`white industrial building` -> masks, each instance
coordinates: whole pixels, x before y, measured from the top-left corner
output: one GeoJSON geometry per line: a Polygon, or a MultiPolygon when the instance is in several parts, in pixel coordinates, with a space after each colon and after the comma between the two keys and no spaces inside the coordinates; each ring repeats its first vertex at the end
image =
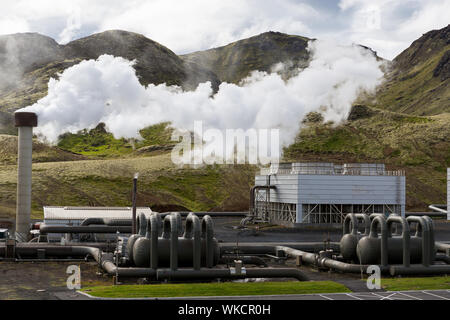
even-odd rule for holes
{"type": "MultiPolygon", "coordinates": [[[[44,214],[44,223],[48,225],[59,225],[76,226],[80,225],[82,221],[88,218],[105,218],[123,220],[130,220],[132,217],[132,207],[76,207],[64,206],[66,207],[58,206],[43,206],[44,214]]],[[[143,213],[148,217],[151,215],[152,211],[149,207],[136,207],[136,215],[143,213]]]]}
{"type": "Polygon", "coordinates": [[[256,217],[264,221],[287,225],[293,225],[301,223],[319,224],[324,223],[342,223],[346,213],[382,213],[387,214],[396,213],[405,217],[405,176],[403,171],[387,171],[384,164],[352,164],[336,165],[332,163],[284,163],[282,164],[272,164],[270,168],[261,169],[261,173],[255,177],[255,193],[251,209],[256,217]]]}
{"type": "Polygon", "coordinates": [[[447,220],[450,220],[450,168],[447,168],[447,220]]]}

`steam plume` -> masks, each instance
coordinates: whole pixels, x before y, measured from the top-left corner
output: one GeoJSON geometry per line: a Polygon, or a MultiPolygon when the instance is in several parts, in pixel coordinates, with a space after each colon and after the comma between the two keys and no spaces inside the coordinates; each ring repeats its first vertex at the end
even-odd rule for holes
{"type": "Polygon", "coordinates": [[[51,79],[47,96],[24,110],[36,112],[39,116],[39,127],[35,130],[51,143],[56,143],[61,133],[93,128],[100,122],[104,122],[109,130],[116,137],[139,138],[138,129],[164,121],[171,121],[175,128],[191,129],[195,120],[202,120],[205,127],[211,127],[223,130],[228,128],[257,129],[280,128],[282,144],[286,145],[292,142],[299,128],[300,122],[307,113],[313,111],[321,111],[326,121],[332,120],[337,123],[347,118],[352,103],[362,91],[372,92],[381,81],[384,73],[379,69],[381,64],[371,52],[359,46],[339,46],[329,42],[316,41],[308,43],[311,57],[309,66],[294,77],[285,82],[278,73],[253,72],[240,86],[223,82],[215,96],[210,83],[201,83],[195,91],[187,92],[176,86],[150,85],[146,88],[140,84],[133,68],[133,63],[120,57],[104,55],[95,60],[84,61],[64,71],[58,80],[51,79]]]}

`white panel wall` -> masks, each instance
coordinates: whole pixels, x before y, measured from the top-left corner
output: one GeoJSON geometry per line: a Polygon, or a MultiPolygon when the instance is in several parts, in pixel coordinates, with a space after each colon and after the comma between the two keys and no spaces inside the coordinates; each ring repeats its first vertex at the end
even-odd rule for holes
{"type": "Polygon", "coordinates": [[[448,168],[447,171],[447,220],[450,220],[450,168],[448,168]]]}
{"type": "MultiPolygon", "coordinates": [[[[270,197],[271,202],[287,203],[298,204],[298,175],[293,175],[290,174],[286,175],[270,175],[270,185],[275,185],[277,189],[271,190],[270,197]]],[[[266,180],[267,176],[255,176],[255,185],[267,185],[266,180]]]]}
{"type": "Polygon", "coordinates": [[[311,203],[328,204],[326,203],[341,204],[405,204],[405,177],[397,176],[363,176],[341,175],[299,175],[299,203],[311,203]]]}

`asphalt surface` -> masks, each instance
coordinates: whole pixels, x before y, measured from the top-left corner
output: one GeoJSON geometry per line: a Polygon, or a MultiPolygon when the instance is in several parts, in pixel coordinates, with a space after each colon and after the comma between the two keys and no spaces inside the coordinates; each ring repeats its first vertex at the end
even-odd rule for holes
{"type": "MultiPolygon", "coordinates": [[[[89,299],[73,291],[69,291],[65,286],[68,275],[66,271],[68,265],[77,264],[81,266],[82,286],[95,285],[112,285],[112,279],[104,275],[98,274],[98,267],[95,262],[83,262],[79,263],[67,262],[53,262],[49,263],[37,262],[25,262],[19,263],[2,261],[0,265],[0,299],[89,299]]],[[[238,228],[241,217],[227,217],[225,218],[213,218],[216,238],[221,242],[241,243],[256,242],[272,242],[281,244],[288,242],[315,242],[330,241],[335,242],[339,241],[342,235],[341,231],[331,230],[314,231],[293,229],[280,227],[256,228],[244,230],[238,228]]],[[[251,299],[312,299],[317,300],[368,299],[399,300],[403,299],[424,300],[434,298],[444,300],[449,298],[448,291],[425,291],[418,293],[393,294],[381,291],[367,294],[367,287],[359,274],[345,274],[330,272],[322,272],[303,265],[300,269],[312,280],[318,281],[325,280],[335,281],[344,285],[351,290],[352,294],[275,296],[252,296],[251,299]]],[[[444,221],[435,221],[436,241],[450,241],[450,222],[444,221]]],[[[295,262],[291,259],[287,261],[267,261],[272,266],[295,267],[295,262]]],[[[137,283],[137,279],[133,279],[126,283],[137,283]]],[[[242,297],[232,297],[232,299],[242,299],[242,297]]],[[[291,279],[279,279],[282,281],[291,279]]]]}
{"type": "MultiPolygon", "coordinates": [[[[418,301],[427,300],[450,300],[450,290],[423,290],[421,291],[406,291],[384,292],[371,292],[349,293],[314,294],[290,295],[277,295],[255,296],[231,296],[215,297],[211,296],[205,297],[162,298],[149,298],[131,299],[134,300],[320,300],[324,301],[341,300],[414,300],[418,301]]],[[[76,292],[66,293],[61,293],[57,296],[61,299],[94,300],[132,300],[130,299],[104,298],[93,297],[85,293],[76,292]]]]}
{"type": "MultiPolygon", "coordinates": [[[[241,218],[237,217],[228,217],[224,218],[218,217],[213,218],[215,235],[218,240],[224,242],[309,242],[318,242],[328,240],[334,242],[339,242],[342,236],[342,230],[330,229],[325,228],[322,230],[308,230],[275,226],[271,227],[267,227],[255,228],[254,226],[250,229],[238,229],[241,218]]],[[[444,220],[434,220],[435,237],[435,241],[450,241],[450,221],[444,220]]]]}

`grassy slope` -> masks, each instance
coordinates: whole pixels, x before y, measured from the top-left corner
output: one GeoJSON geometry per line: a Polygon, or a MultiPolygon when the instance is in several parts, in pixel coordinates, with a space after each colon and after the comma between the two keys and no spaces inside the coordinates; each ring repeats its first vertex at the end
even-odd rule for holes
{"type": "Polygon", "coordinates": [[[450,111],[450,62],[448,58],[450,54],[450,25],[439,30],[433,30],[426,33],[414,42],[394,59],[385,84],[379,89],[374,103],[377,107],[392,111],[401,112],[416,115],[434,115],[450,111]]]}
{"type": "Polygon", "coordinates": [[[388,110],[416,115],[433,115],[446,112],[450,112],[450,79],[443,80],[439,77],[433,75],[435,69],[445,53],[450,49],[450,45],[448,45],[428,59],[411,68],[390,75],[387,82],[378,90],[375,102],[372,105],[388,110]]]}
{"type": "Polygon", "coordinates": [[[316,281],[312,282],[263,282],[241,283],[228,282],[224,283],[165,284],[151,285],[135,285],[107,286],[89,287],[81,290],[97,297],[120,298],[168,297],[223,296],[252,295],[266,295],[289,294],[302,294],[325,293],[350,292],[350,290],[342,285],[332,281],[316,281]]]}
{"type": "MultiPolygon", "coordinates": [[[[58,45],[53,39],[37,34],[18,34],[0,37],[0,53],[8,51],[3,39],[8,38],[12,41],[21,43],[19,52],[9,52],[9,56],[19,57],[19,64],[25,66],[14,85],[2,88],[0,83],[0,133],[6,133],[11,134],[16,132],[11,122],[10,114],[16,110],[33,104],[47,95],[48,85],[49,78],[58,78],[58,74],[70,67],[86,59],[96,59],[103,54],[109,54],[115,56],[120,56],[130,60],[136,60],[136,64],[133,66],[140,81],[143,85],[164,83],[181,86],[186,89],[193,89],[200,83],[210,80],[216,90],[220,82],[214,73],[194,63],[187,63],[169,49],[156,42],[136,33],[118,30],[110,30],[73,41],[65,45],[58,45]]],[[[0,66],[3,58],[0,54],[0,66]]]]}
{"type": "MultiPolygon", "coordinates": [[[[181,209],[205,211],[212,210],[244,210],[248,205],[248,193],[255,170],[247,166],[208,166],[200,169],[178,168],[173,165],[170,158],[170,153],[148,157],[141,157],[118,159],[90,160],[70,162],[33,163],[33,178],[32,209],[34,217],[42,217],[42,206],[47,205],[84,206],[129,206],[131,202],[131,195],[132,179],[134,172],[140,172],[138,192],[138,205],[149,206],[158,211],[181,209]]],[[[2,165],[0,169],[0,216],[13,216],[15,211],[16,188],[17,178],[15,165],[2,165]]]]}
{"type": "MultiPolygon", "coordinates": [[[[113,139],[109,134],[92,135],[86,133],[78,135],[68,135],[61,143],[65,149],[83,154],[94,161],[62,164],[58,162],[34,165],[33,211],[36,216],[41,214],[43,205],[129,205],[130,178],[134,171],[143,170],[150,178],[140,180],[142,204],[153,205],[159,209],[182,207],[194,210],[244,210],[248,204],[248,190],[253,181],[254,168],[245,166],[227,167],[209,167],[198,170],[177,170],[170,165],[168,154],[144,159],[141,155],[155,155],[151,153],[133,151],[130,141],[113,139]],[[157,163],[162,160],[167,163],[162,167],[157,163]],[[126,162],[110,158],[126,158],[126,162]],[[100,137],[104,142],[97,143],[100,137]]],[[[304,129],[297,142],[286,150],[287,160],[333,161],[337,162],[366,161],[386,162],[390,167],[406,169],[407,179],[407,210],[425,210],[428,203],[443,203],[445,199],[445,167],[450,166],[449,139],[450,117],[448,113],[426,118],[409,115],[377,111],[371,108],[370,116],[360,116],[340,126],[314,126],[304,129]]],[[[214,68],[221,80],[237,82],[254,69],[269,71],[274,62],[297,59],[300,65],[306,61],[304,47],[307,39],[275,33],[268,33],[215,49],[180,57],[185,62],[203,68],[214,68]]],[[[399,59],[401,67],[387,85],[387,91],[380,90],[377,107],[420,114],[424,111],[432,113],[448,109],[448,83],[444,82],[444,91],[435,87],[440,79],[428,78],[444,49],[437,46],[428,54],[414,54],[422,49],[427,52],[428,44],[404,53],[405,59],[399,59]],[[420,106],[422,111],[412,110],[410,106],[420,106]],[[412,100],[410,104],[404,104],[402,99],[412,100]]],[[[24,91],[18,95],[13,92],[6,96],[0,96],[0,105],[6,100],[11,108],[45,95],[47,78],[65,66],[49,64],[27,74],[36,91],[24,91]]],[[[1,213],[13,214],[15,205],[15,166],[0,167],[0,175],[6,179],[0,179],[1,213]]],[[[156,126],[143,132],[146,141],[134,147],[167,145],[168,132],[156,126]]],[[[49,150],[43,152],[43,158],[35,153],[35,159],[45,161],[60,161],[60,150],[53,153],[49,150]]],[[[3,163],[14,163],[15,156],[14,151],[2,156],[3,163]]],[[[67,60],[69,66],[77,61],[67,60]]]]}
{"type": "MultiPolygon", "coordinates": [[[[81,155],[65,150],[63,150],[57,147],[51,147],[45,144],[40,142],[35,139],[33,142],[33,161],[36,163],[40,162],[57,161],[71,161],[82,160],[86,158],[81,155]]],[[[17,136],[8,135],[4,135],[0,134],[0,164],[5,165],[17,164],[17,146],[18,142],[17,136]]]]}
{"type": "Polygon", "coordinates": [[[153,151],[164,150],[170,149],[173,144],[171,141],[171,135],[173,130],[168,122],[165,122],[144,128],[140,130],[141,139],[137,140],[133,139],[117,139],[105,129],[104,124],[99,124],[96,128],[89,130],[82,130],[76,133],[66,133],[60,136],[58,147],[65,150],[94,158],[114,158],[126,156],[135,156],[141,154],[146,154],[153,151]]]}

